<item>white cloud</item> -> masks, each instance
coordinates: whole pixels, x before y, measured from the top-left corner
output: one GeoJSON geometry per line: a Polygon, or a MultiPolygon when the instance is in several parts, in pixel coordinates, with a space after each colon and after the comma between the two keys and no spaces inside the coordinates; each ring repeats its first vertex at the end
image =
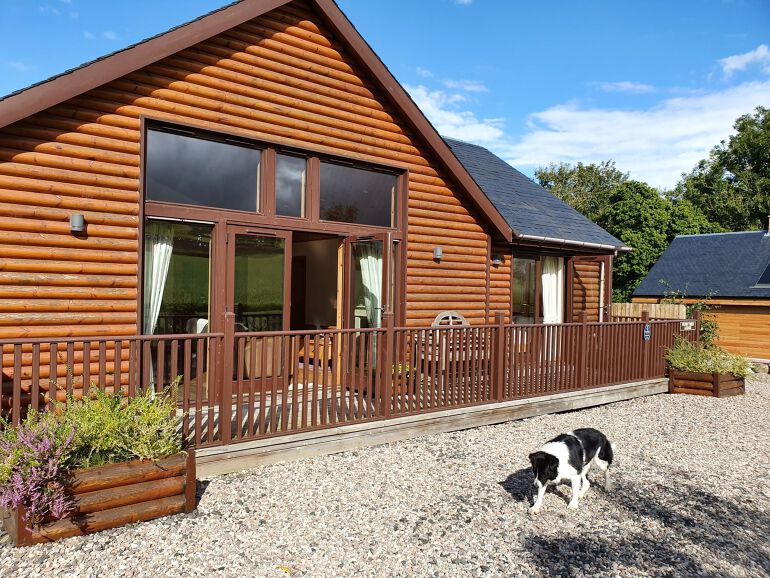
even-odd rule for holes
{"type": "Polygon", "coordinates": [[[748,52],[723,58],[718,61],[721,67],[725,78],[730,78],[733,73],[739,71],[743,71],[753,64],[759,64],[761,72],[765,74],[770,74],[770,50],[767,45],[763,44],[748,52]]]}
{"type": "Polygon", "coordinates": [[[432,91],[422,85],[414,86],[405,85],[405,87],[419,107],[442,135],[483,144],[494,143],[498,142],[505,138],[502,128],[502,119],[478,119],[473,112],[458,110],[458,105],[465,102],[465,98],[462,94],[450,93],[440,90],[432,91]]]}
{"type": "Polygon", "coordinates": [[[613,159],[621,170],[629,172],[631,177],[661,188],[670,188],[717,144],[731,134],[734,121],[741,115],[753,112],[756,107],[770,102],[770,81],[745,83],[721,90],[676,96],[661,100],[654,106],[630,110],[589,107],[576,103],[563,103],[529,115],[526,132],[516,139],[506,130],[505,119],[479,118],[463,94],[440,90],[430,90],[422,85],[406,87],[414,100],[441,134],[486,146],[518,169],[530,172],[536,167],[556,163],[598,162],[613,159]]]}
{"type": "Polygon", "coordinates": [[[431,78],[434,76],[433,72],[427,69],[417,66],[416,71],[417,75],[424,78],[431,78]]]}
{"type": "Polygon", "coordinates": [[[105,31],[103,32],[102,33],[102,37],[107,40],[113,41],[117,39],[117,35],[115,32],[111,31],[105,31]]]}
{"type": "Polygon", "coordinates": [[[472,4],[473,0],[454,0],[454,3],[460,5],[468,5],[472,4]]]}
{"type": "Polygon", "coordinates": [[[90,40],[91,40],[95,39],[95,35],[92,33],[88,31],[84,31],[83,34],[85,39],[90,40]]]}
{"type": "Polygon", "coordinates": [[[655,88],[654,86],[647,84],[629,81],[622,81],[618,82],[606,82],[598,83],[598,87],[605,92],[619,92],[640,94],[654,92],[655,88]]]}
{"type": "Polygon", "coordinates": [[[517,168],[542,166],[554,162],[596,162],[613,158],[621,170],[630,172],[631,177],[661,188],[669,188],[676,184],[682,173],[691,170],[697,161],[705,157],[713,146],[730,135],[735,118],[770,102],[770,81],[745,83],[729,88],[699,95],[666,99],[648,109],[622,110],[582,107],[578,104],[561,104],[530,115],[528,121],[528,131],[517,143],[508,138],[496,143],[495,150],[517,168]]]}
{"type": "Polygon", "coordinates": [[[441,82],[448,88],[458,90],[462,90],[466,92],[483,93],[488,92],[488,88],[481,81],[465,80],[456,80],[446,79],[441,82]]]}

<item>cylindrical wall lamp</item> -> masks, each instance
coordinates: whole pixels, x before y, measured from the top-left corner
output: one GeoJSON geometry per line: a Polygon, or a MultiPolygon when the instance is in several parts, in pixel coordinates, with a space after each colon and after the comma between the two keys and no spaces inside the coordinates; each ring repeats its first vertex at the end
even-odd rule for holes
{"type": "Polygon", "coordinates": [[[443,251],[442,247],[434,247],[433,250],[433,258],[436,262],[440,261],[443,255],[443,251]]]}
{"type": "Polygon", "coordinates": [[[70,217],[70,230],[71,234],[76,235],[82,234],[85,232],[86,226],[84,215],[80,214],[72,214],[70,217]]]}
{"type": "Polygon", "coordinates": [[[499,266],[503,263],[503,259],[502,256],[498,255],[492,255],[491,258],[491,264],[494,266],[499,266]]]}

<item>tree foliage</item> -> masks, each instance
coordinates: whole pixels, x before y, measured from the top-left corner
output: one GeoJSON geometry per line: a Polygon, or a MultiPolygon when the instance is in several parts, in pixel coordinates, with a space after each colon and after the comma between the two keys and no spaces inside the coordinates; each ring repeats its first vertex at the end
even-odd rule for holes
{"type": "Polygon", "coordinates": [[[616,168],[614,161],[610,160],[598,163],[584,164],[579,162],[574,166],[567,163],[551,164],[547,167],[541,167],[535,170],[535,176],[539,184],[592,220],[596,220],[607,205],[608,196],[615,187],[625,182],[628,178],[628,174],[622,172],[616,168]]]}
{"type": "Polygon", "coordinates": [[[565,163],[537,169],[535,175],[540,184],[575,208],[633,249],[631,253],[618,256],[615,261],[613,277],[613,300],[618,301],[628,301],[632,292],[675,236],[683,234],[695,234],[721,231],[720,227],[708,221],[705,215],[689,200],[663,194],[643,182],[628,180],[628,175],[617,169],[612,160],[594,164],[579,163],[574,166],[565,163]]]}
{"type": "Polygon", "coordinates": [[[754,113],[740,116],[734,124],[735,134],[712,149],[708,158],[700,161],[689,175],[684,176],[674,192],[675,197],[687,200],[700,209],[709,220],[730,231],[753,230],[764,228],[770,207],[770,108],[758,107],[754,113]]]}

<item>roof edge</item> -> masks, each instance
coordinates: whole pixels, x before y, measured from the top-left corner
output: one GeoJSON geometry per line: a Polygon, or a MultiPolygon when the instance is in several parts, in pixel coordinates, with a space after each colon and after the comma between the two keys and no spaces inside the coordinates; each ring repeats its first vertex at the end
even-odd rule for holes
{"type": "Polygon", "coordinates": [[[425,139],[434,152],[468,193],[481,211],[506,241],[510,242],[514,234],[509,224],[468,172],[421,110],[342,11],[333,0],[313,0],[326,18],[328,23],[353,49],[354,54],[370,74],[379,82],[381,87],[395,102],[420,135],[425,139]]]}
{"type": "MultiPolygon", "coordinates": [[[[241,0],[235,3],[148,39],[12,94],[0,102],[0,129],[114,80],[288,3],[291,0],[241,0]]],[[[491,201],[476,183],[416,104],[333,0],[311,0],[333,31],[350,46],[352,55],[395,103],[397,107],[448,170],[452,176],[469,195],[483,216],[504,239],[511,242],[513,234],[510,226],[491,201]]]]}
{"type": "Polygon", "coordinates": [[[566,245],[585,248],[616,251],[620,253],[632,252],[633,248],[623,245],[617,246],[613,245],[596,243],[554,238],[550,237],[521,234],[514,232],[514,236],[518,239],[529,241],[545,243],[566,245]]]}
{"type": "Polygon", "coordinates": [[[145,40],[19,91],[0,101],[0,128],[4,127],[107,83],[189,47],[287,3],[287,0],[240,0],[201,17],[145,40]]]}

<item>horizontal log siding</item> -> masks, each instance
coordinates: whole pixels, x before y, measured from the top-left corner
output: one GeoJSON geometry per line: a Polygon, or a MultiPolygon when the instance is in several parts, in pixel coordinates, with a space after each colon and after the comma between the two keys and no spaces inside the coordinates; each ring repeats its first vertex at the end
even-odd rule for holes
{"type": "Polygon", "coordinates": [[[512,255],[511,246],[497,245],[492,245],[492,255],[502,257],[502,263],[497,266],[492,265],[490,268],[490,316],[489,323],[494,322],[494,313],[498,311],[504,312],[505,318],[505,323],[510,323],[511,301],[511,292],[512,274],[511,270],[512,262],[512,255]]]}
{"type": "MultiPolygon", "coordinates": [[[[426,145],[407,129],[352,56],[335,41],[320,17],[298,1],[108,84],[0,130],[0,209],[5,217],[0,227],[0,338],[44,336],[121,335],[136,333],[138,222],[140,194],[140,114],[242,134],[374,161],[408,166],[410,172],[408,214],[407,322],[413,325],[428,321],[445,309],[459,309],[472,323],[485,321],[487,235],[470,204],[426,150],[426,145]],[[83,213],[88,223],[88,236],[80,239],[69,234],[69,214],[83,213]],[[433,246],[443,246],[444,257],[439,265],[432,260],[433,246]]],[[[503,298],[496,287],[494,299],[503,298]]]]}
{"type": "Polygon", "coordinates": [[[572,294],[573,304],[572,322],[577,322],[581,311],[587,311],[587,321],[592,322],[599,322],[600,295],[600,285],[601,263],[592,261],[582,261],[575,259],[573,263],[572,294]]]}
{"type": "Polygon", "coordinates": [[[718,345],[733,353],[759,359],[770,360],[770,299],[766,307],[752,306],[720,305],[714,310],[707,313],[705,317],[717,321],[719,328],[719,336],[718,345]]]}

